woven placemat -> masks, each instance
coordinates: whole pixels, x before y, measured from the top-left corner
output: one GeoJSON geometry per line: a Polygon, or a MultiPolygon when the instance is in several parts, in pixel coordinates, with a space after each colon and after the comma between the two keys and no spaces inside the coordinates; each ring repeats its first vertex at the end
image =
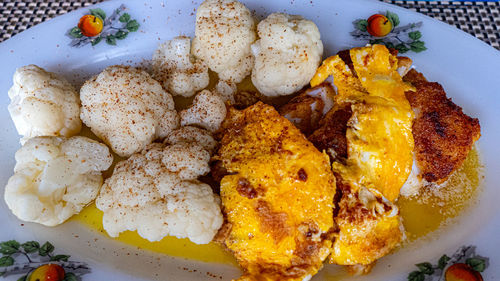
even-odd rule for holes
{"type": "Polygon", "coordinates": [[[404,7],[409,9],[426,15],[447,23],[460,29],[491,45],[495,48],[500,50],[500,2],[469,2],[447,1],[405,1],[383,0],[383,2],[389,3],[404,7]]]}
{"type": "MultiPolygon", "coordinates": [[[[467,2],[445,1],[408,1],[382,0],[382,1],[404,7],[432,17],[449,24],[455,26],[500,50],[500,2],[467,2]]],[[[46,20],[79,8],[92,5],[103,0],[74,0],[66,2],[51,0],[33,0],[29,1],[9,0],[0,0],[0,42],[5,40],[20,32],[25,30],[30,27],[46,20]]]]}

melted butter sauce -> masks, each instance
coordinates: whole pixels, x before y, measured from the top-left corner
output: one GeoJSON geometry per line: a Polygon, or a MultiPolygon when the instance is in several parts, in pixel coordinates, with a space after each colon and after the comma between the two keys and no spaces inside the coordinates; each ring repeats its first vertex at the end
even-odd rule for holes
{"type": "MultiPolygon", "coordinates": [[[[237,264],[233,256],[217,244],[213,242],[205,245],[198,245],[193,243],[187,239],[180,239],[168,236],[157,242],[151,242],[141,237],[134,231],[127,231],[122,233],[115,239],[126,244],[137,247],[137,248],[147,250],[163,254],[206,262],[211,262],[236,265],[237,264]]],[[[107,236],[106,232],[103,228],[102,222],[103,212],[98,209],[94,203],[84,209],[80,214],[73,217],[73,219],[107,236]]]]}
{"type": "Polygon", "coordinates": [[[425,187],[418,195],[406,198],[401,196],[398,200],[400,211],[407,237],[409,242],[413,241],[454,222],[455,218],[474,204],[480,189],[479,187],[483,177],[479,154],[476,145],[471,151],[461,167],[451,175],[445,183],[438,187],[425,187]]]}
{"type": "MultiPolygon", "coordinates": [[[[167,255],[206,262],[213,262],[217,263],[237,265],[235,258],[221,246],[213,242],[205,245],[198,245],[192,242],[188,239],[180,239],[168,236],[157,242],[151,242],[141,237],[134,230],[121,233],[118,237],[113,239],[138,248],[167,255]]],[[[91,229],[109,237],[104,229],[102,224],[103,212],[98,209],[94,203],[88,206],[79,214],[72,217],[73,220],[83,224],[91,229]]],[[[121,157],[112,152],[114,159],[112,166],[108,170],[103,173],[104,178],[110,177],[116,163],[127,158],[121,157]]],[[[88,127],[83,126],[81,135],[88,137],[95,140],[100,140],[91,131],[88,127]]]]}

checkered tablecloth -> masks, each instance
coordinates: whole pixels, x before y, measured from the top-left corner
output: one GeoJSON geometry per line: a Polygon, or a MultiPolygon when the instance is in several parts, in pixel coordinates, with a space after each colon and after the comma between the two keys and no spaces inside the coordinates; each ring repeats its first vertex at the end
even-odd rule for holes
{"type": "MultiPolygon", "coordinates": [[[[500,50],[500,2],[467,2],[445,1],[411,1],[389,0],[382,0],[382,1],[404,7],[421,13],[427,15],[455,26],[500,50]]],[[[72,0],[68,1],[44,0],[31,0],[27,1],[13,0],[0,0],[0,42],[5,40],[18,33],[32,26],[54,17],[82,7],[88,6],[103,1],[101,0],[72,0]]]]}

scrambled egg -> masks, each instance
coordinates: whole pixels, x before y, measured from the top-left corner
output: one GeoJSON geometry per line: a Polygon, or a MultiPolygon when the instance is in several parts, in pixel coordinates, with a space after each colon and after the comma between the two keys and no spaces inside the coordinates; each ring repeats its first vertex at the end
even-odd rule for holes
{"type": "Polygon", "coordinates": [[[347,161],[337,161],[332,164],[332,168],[342,181],[338,186],[342,191],[342,197],[339,203],[339,215],[334,219],[339,228],[339,233],[334,242],[330,262],[345,265],[367,265],[387,254],[400,243],[403,234],[400,226],[399,211],[392,201],[396,200],[402,186],[409,176],[412,167],[414,143],[412,132],[413,113],[404,91],[411,91],[412,87],[403,82],[397,70],[398,64],[397,58],[389,53],[386,47],[378,45],[350,50],[351,68],[338,55],[325,60],[311,81],[312,88],[324,81],[329,75],[333,75],[334,83],[339,90],[335,100],[337,106],[349,105],[353,113],[347,124],[346,136],[347,142],[347,161]]]}
{"type": "Polygon", "coordinates": [[[239,280],[306,280],[316,273],[322,267],[322,263],[329,255],[332,244],[335,179],[330,169],[328,156],[318,151],[300,132],[295,126],[277,112],[273,107],[260,102],[242,111],[231,109],[225,123],[225,130],[218,156],[229,173],[221,180],[221,198],[229,232],[224,240],[225,245],[233,252],[246,273],[239,280]]]}

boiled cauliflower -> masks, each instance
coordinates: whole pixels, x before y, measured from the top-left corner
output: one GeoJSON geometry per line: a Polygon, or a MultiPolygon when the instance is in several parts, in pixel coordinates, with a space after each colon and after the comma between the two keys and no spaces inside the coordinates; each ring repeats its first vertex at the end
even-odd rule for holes
{"type": "Polygon", "coordinates": [[[179,118],[174,107],[174,102],[171,95],[163,90],[160,84],[143,71],[135,68],[123,66],[110,66],[98,75],[85,82],[80,91],[82,104],[81,119],[93,132],[113,149],[119,156],[128,156],[141,150],[155,139],[166,137],[170,132],[178,126],[179,118]]]}
{"type": "Polygon", "coordinates": [[[196,143],[212,155],[215,151],[217,144],[211,133],[206,130],[200,128],[189,126],[184,126],[174,131],[168,135],[164,142],[166,144],[192,143],[196,143]]]}
{"type": "Polygon", "coordinates": [[[80,104],[78,93],[70,83],[64,79],[35,65],[27,65],[16,70],[13,79],[13,85],[8,93],[11,100],[8,109],[19,134],[24,136],[21,143],[32,137],[39,136],[63,136],[67,137],[75,135],[79,133],[81,129],[80,110],[80,104]]]}
{"type": "Polygon", "coordinates": [[[224,102],[228,102],[232,104],[236,103],[235,102],[235,95],[237,92],[237,88],[236,84],[231,82],[220,80],[219,80],[215,87],[214,92],[215,92],[221,96],[224,102]]]}
{"type": "Polygon", "coordinates": [[[225,104],[221,96],[208,90],[204,90],[197,94],[193,101],[193,105],[187,109],[184,110],[179,113],[181,120],[181,126],[192,125],[198,126],[212,132],[214,132],[218,130],[222,122],[225,118],[227,112],[225,104]]]}
{"type": "Polygon", "coordinates": [[[255,57],[255,64],[252,71],[252,82],[262,94],[271,97],[291,94],[299,90],[308,83],[315,73],[321,61],[323,51],[323,47],[318,28],[314,23],[299,16],[283,14],[284,13],[273,13],[258,24],[257,28],[260,39],[252,45],[252,52],[255,57]]]}
{"type": "Polygon", "coordinates": [[[253,65],[253,58],[250,49],[250,45],[256,40],[255,27],[255,23],[249,10],[242,3],[232,0],[206,0],[197,9],[196,17],[195,36],[193,40],[193,54],[204,61],[212,71],[218,73],[220,79],[239,83],[245,77],[249,75],[253,65]]]}
{"type": "Polygon", "coordinates": [[[107,146],[85,137],[77,136],[69,138],[52,137],[35,137],[28,140],[16,153],[15,157],[17,162],[14,170],[14,174],[9,180],[5,189],[5,200],[8,206],[19,219],[30,222],[36,222],[48,226],[54,226],[62,223],[75,214],[79,212],[96,197],[103,181],[101,172],[109,168],[113,159],[107,146]]]}
{"type": "Polygon", "coordinates": [[[209,153],[200,146],[194,143],[185,143],[167,146],[157,143],[151,143],[142,152],[134,154],[127,160],[119,162],[116,166],[112,176],[106,180],[96,201],[97,207],[104,212],[103,221],[104,228],[110,236],[115,237],[120,233],[128,230],[132,231],[137,230],[138,234],[149,241],[158,241],[168,235],[183,238],[188,238],[195,243],[200,244],[209,243],[217,232],[223,221],[218,198],[212,191],[211,187],[197,180],[198,176],[207,174],[210,169],[208,163],[210,157],[209,153]]]}
{"type": "Polygon", "coordinates": [[[209,83],[208,67],[199,60],[196,60],[191,54],[191,43],[189,37],[180,36],[175,38],[160,45],[153,56],[153,77],[162,83],[164,87],[174,95],[189,97],[195,94],[195,92],[204,89],[209,83]]]}

